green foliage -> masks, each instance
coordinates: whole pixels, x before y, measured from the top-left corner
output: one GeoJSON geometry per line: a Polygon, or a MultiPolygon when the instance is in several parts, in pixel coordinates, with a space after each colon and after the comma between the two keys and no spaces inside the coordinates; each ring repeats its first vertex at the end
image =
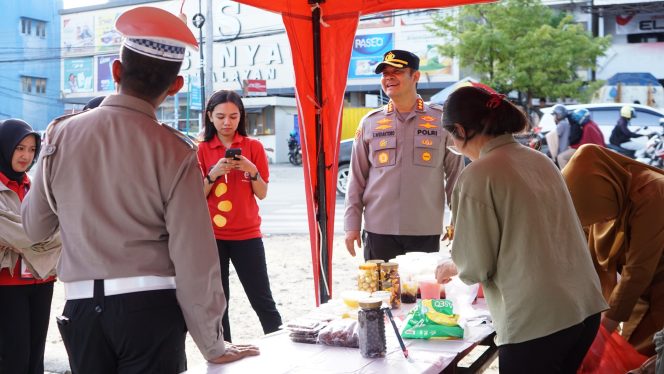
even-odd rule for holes
{"type": "Polygon", "coordinates": [[[556,12],[541,4],[540,0],[506,0],[497,3],[463,6],[457,17],[435,17],[433,25],[429,29],[436,34],[450,38],[449,44],[438,46],[442,54],[458,58],[461,66],[471,67],[473,71],[483,76],[482,81],[502,92],[516,90],[524,93],[527,99],[535,97],[572,97],[580,99],[589,94],[583,89],[584,83],[577,75],[577,71],[594,67],[596,59],[604,54],[611,42],[610,36],[594,38],[579,25],[574,23],[570,15],[556,12]]]}

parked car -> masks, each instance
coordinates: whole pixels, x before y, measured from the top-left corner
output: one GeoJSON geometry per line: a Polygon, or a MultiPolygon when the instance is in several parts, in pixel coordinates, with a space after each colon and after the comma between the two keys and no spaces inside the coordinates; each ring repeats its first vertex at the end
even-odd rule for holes
{"type": "MultiPolygon", "coordinates": [[[[620,108],[625,105],[630,105],[635,109],[636,115],[630,122],[629,128],[634,132],[647,128],[644,133],[656,132],[661,133],[664,122],[664,111],[643,105],[637,104],[615,103],[599,103],[595,104],[585,104],[565,105],[569,112],[581,108],[585,108],[590,111],[592,120],[598,124],[604,136],[605,142],[609,144],[610,135],[620,116],[620,108]]],[[[542,133],[546,133],[555,128],[555,123],[551,111],[553,107],[542,108],[542,116],[539,124],[542,133]]]]}
{"type": "Polygon", "coordinates": [[[338,167],[337,188],[337,192],[342,195],[345,195],[347,191],[347,187],[349,179],[350,167],[350,163],[353,141],[355,140],[351,138],[340,142],[339,152],[338,167]]]}

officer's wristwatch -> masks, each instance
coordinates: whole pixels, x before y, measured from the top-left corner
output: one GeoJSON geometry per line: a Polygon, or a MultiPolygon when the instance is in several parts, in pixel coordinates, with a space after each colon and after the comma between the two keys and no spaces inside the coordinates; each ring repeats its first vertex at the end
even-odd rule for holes
{"type": "Polygon", "coordinates": [[[216,179],[214,180],[213,181],[208,173],[205,177],[209,183],[209,184],[213,184],[216,180],[216,179]]]}
{"type": "Polygon", "coordinates": [[[251,176],[251,174],[249,175],[250,179],[250,180],[254,181],[258,180],[259,174],[258,170],[254,176],[251,176]]]}

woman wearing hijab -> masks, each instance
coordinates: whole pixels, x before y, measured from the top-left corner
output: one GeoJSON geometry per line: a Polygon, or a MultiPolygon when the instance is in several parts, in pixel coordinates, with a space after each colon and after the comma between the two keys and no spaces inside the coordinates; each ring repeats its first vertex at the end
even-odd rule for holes
{"type": "Polygon", "coordinates": [[[55,278],[52,274],[59,252],[51,249],[60,247],[59,238],[54,238],[46,242],[36,244],[31,242],[24,233],[21,222],[20,205],[30,186],[30,182],[26,173],[34,164],[40,149],[40,136],[24,121],[16,119],[9,119],[0,123],[0,373],[44,373],[43,361],[46,336],[48,328],[51,302],[55,278]]]}
{"type": "Polygon", "coordinates": [[[622,334],[639,352],[647,356],[655,355],[653,335],[664,327],[664,172],[621,155],[608,149],[593,145],[585,145],[578,150],[563,171],[564,176],[581,222],[588,234],[588,242],[595,266],[600,278],[603,292],[611,308],[602,314],[601,323],[610,332],[615,330],[620,322],[624,322],[622,334]]]}

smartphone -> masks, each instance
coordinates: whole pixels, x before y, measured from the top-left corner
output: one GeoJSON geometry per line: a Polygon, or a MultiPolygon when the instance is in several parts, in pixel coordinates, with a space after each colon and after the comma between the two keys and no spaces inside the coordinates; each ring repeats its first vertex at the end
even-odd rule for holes
{"type": "Polygon", "coordinates": [[[242,154],[241,148],[230,148],[226,150],[225,154],[225,158],[231,158],[235,160],[239,160],[239,157],[236,157],[242,154]]]}

